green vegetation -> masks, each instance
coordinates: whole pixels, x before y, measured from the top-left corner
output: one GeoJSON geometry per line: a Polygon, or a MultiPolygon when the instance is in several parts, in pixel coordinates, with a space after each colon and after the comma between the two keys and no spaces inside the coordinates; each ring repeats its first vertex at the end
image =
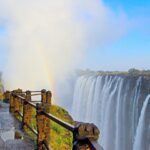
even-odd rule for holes
{"type": "Polygon", "coordinates": [[[1,74],[0,76],[0,100],[2,100],[4,98],[3,93],[3,86],[1,80],[1,74]]]}
{"type": "Polygon", "coordinates": [[[3,100],[4,99],[4,95],[0,92],[0,100],[3,100]]]}
{"type": "Polygon", "coordinates": [[[129,75],[139,75],[150,76],[150,70],[140,70],[133,68],[132,68],[128,70],[129,75]]]}
{"type": "MultiPolygon", "coordinates": [[[[52,120],[51,123],[51,130],[52,128],[51,133],[51,145],[53,150],[58,150],[58,146],[61,150],[67,150],[71,149],[72,145],[72,133],[67,130],[59,125],[55,123],[52,120]]],[[[57,117],[64,121],[69,123],[72,124],[74,123],[72,118],[70,116],[67,111],[66,111],[62,108],[58,106],[54,105],[53,105],[51,109],[51,114],[52,114],[57,117]]]]}
{"type": "Polygon", "coordinates": [[[122,72],[118,71],[93,71],[86,69],[88,70],[78,70],[77,73],[79,76],[82,75],[89,74],[104,75],[118,75],[133,76],[149,76],[150,78],[150,70],[140,70],[133,68],[132,68],[127,71],[122,72]]]}
{"type": "MultiPolygon", "coordinates": [[[[71,150],[72,148],[72,133],[67,130],[56,123],[52,121],[51,122],[51,137],[50,141],[52,149],[54,150],[58,150],[58,148],[62,150],[71,150]]],[[[74,124],[74,122],[72,118],[70,116],[67,111],[60,107],[55,105],[52,105],[51,108],[51,114],[52,114],[57,117],[66,122],[71,123],[69,124],[74,124]]],[[[36,112],[34,108],[33,110],[33,114],[31,127],[35,129],[37,129],[36,124],[36,112]]],[[[30,131],[26,127],[26,131],[30,136],[32,140],[34,140],[36,146],[36,136],[30,131]]]]}

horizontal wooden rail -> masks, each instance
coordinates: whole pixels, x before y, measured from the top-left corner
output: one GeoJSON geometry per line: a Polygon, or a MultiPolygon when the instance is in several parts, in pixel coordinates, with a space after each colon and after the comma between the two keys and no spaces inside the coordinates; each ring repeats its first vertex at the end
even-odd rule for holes
{"type": "Polygon", "coordinates": [[[29,91],[32,93],[38,93],[42,91],[40,91],[29,91]]]}
{"type": "Polygon", "coordinates": [[[41,96],[40,92],[39,94],[31,94],[31,96],[41,96]]]}
{"type": "Polygon", "coordinates": [[[43,144],[47,150],[51,150],[51,149],[48,145],[48,144],[44,139],[43,144]]]}
{"type": "Polygon", "coordinates": [[[19,95],[15,94],[13,94],[19,98],[18,100],[20,100],[27,103],[28,104],[34,108],[36,108],[36,105],[33,103],[29,101],[28,101],[23,97],[19,95]]]}
{"type": "Polygon", "coordinates": [[[26,101],[26,98],[22,96],[15,93],[12,93],[12,95],[18,97],[20,99],[18,100],[26,101]]]}
{"type": "Polygon", "coordinates": [[[38,132],[29,125],[27,123],[23,124],[29,129],[31,130],[29,131],[32,131],[37,137],[38,133],[38,132]]]}
{"type": "Polygon", "coordinates": [[[31,106],[34,108],[36,108],[36,105],[33,103],[28,101],[24,101],[26,102],[31,106]]]}
{"type": "Polygon", "coordinates": [[[41,100],[37,101],[38,100],[35,101],[33,100],[30,102],[35,103],[41,103],[41,100]]]}
{"type": "MultiPolygon", "coordinates": [[[[15,93],[20,93],[25,94],[26,92],[27,91],[23,91],[21,92],[16,90],[15,93]]],[[[32,93],[41,93],[41,91],[29,91],[32,93]]],[[[11,91],[9,92],[13,92],[15,91],[11,91]]]]}
{"type": "Polygon", "coordinates": [[[51,114],[47,113],[43,111],[42,110],[42,114],[51,120],[65,128],[72,132],[74,132],[75,128],[72,124],[71,126],[70,124],[63,121],[56,117],[51,114]]]}
{"type": "Polygon", "coordinates": [[[21,112],[17,111],[16,112],[22,119],[23,115],[21,112]]]}

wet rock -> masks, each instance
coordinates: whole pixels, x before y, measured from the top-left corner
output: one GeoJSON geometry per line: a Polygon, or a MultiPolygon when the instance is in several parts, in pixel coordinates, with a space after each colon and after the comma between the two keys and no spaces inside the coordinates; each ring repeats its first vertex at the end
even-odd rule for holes
{"type": "Polygon", "coordinates": [[[82,138],[86,137],[90,139],[90,140],[94,140],[94,141],[98,140],[100,132],[99,130],[94,124],[90,123],[77,123],[76,126],[78,129],[78,138],[82,138]]]}
{"type": "Polygon", "coordinates": [[[23,137],[20,131],[15,131],[15,139],[22,139],[23,137]]]}

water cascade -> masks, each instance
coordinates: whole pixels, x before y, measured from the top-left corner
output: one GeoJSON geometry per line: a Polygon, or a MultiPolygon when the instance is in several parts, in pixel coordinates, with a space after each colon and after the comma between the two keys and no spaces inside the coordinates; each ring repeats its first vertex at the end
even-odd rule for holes
{"type": "Polygon", "coordinates": [[[134,144],[134,150],[142,149],[147,150],[145,149],[150,150],[150,143],[148,146],[148,142],[150,142],[150,118],[149,121],[148,120],[147,117],[149,117],[148,115],[146,118],[147,112],[146,114],[149,104],[150,106],[150,95],[148,95],[144,103],[141,113],[139,120],[138,127],[137,126],[137,131],[134,144]],[[149,124],[149,129],[147,125],[147,124],[149,124]],[[147,121],[149,122],[147,123],[146,123],[147,121]]]}
{"type": "Polygon", "coordinates": [[[76,121],[81,121],[92,122],[96,124],[100,128],[101,132],[101,136],[99,142],[103,146],[104,150],[149,150],[150,144],[148,141],[150,141],[150,120],[147,114],[150,112],[150,96],[146,96],[150,93],[150,78],[139,76],[136,77],[127,75],[99,75],[95,73],[88,73],[80,76],[77,80],[75,87],[73,104],[72,105],[72,115],[76,121]],[[148,129],[146,133],[144,129],[148,129]]]}

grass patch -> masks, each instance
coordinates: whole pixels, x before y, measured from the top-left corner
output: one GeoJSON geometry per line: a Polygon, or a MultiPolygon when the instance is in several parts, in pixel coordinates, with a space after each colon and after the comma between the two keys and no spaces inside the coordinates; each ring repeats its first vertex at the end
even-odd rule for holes
{"type": "MultiPolygon", "coordinates": [[[[57,149],[66,150],[71,150],[72,148],[72,141],[73,137],[71,132],[70,132],[66,129],[56,123],[52,121],[51,120],[51,125],[50,142],[51,146],[53,150],[59,150],[57,149]]],[[[51,114],[68,123],[73,124],[74,124],[74,122],[73,120],[67,111],[60,107],[55,105],[52,105],[51,108],[51,114]]],[[[36,110],[34,109],[33,108],[32,121],[31,127],[37,130],[36,123],[36,110]]],[[[34,142],[36,146],[36,137],[30,130],[26,128],[26,132],[31,138],[34,142]]]]}

